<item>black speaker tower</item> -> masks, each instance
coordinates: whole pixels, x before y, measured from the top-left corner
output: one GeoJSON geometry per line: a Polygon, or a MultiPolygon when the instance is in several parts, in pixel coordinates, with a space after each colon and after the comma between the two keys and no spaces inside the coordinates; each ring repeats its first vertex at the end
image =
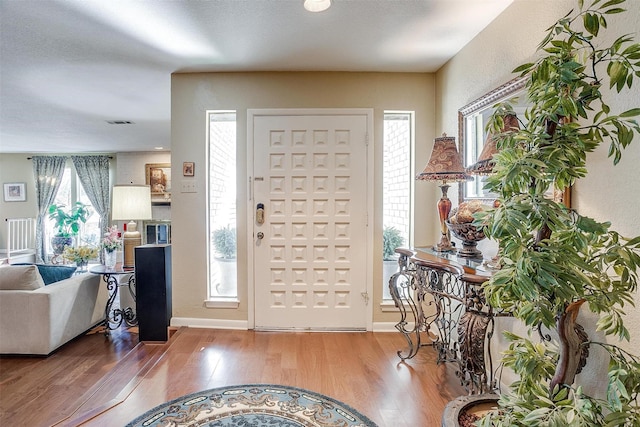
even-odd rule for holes
{"type": "Polygon", "coordinates": [[[165,244],[152,244],[135,247],[136,309],[140,341],[168,341],[168,329],[172,315],[171,268],[171,245],[165,244]]]}

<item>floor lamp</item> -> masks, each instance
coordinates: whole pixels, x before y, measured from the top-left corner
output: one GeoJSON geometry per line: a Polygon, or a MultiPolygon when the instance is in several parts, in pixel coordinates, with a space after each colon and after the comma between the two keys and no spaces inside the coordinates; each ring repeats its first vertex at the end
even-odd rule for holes
{"type": "Polygon", "coordinates": [[[466,181],[471,178],[465,172],[461,157],[458,151],[454,137],[448,137],[444,133],[443,136],[434,140],[434,145],[428,162],[423,171],[416,176],[416,180],[441,181],[440,187],[442,195],[437,205],[440,223],[441,233],[440,241],[432,248],[439,252],[448,252],[454,249],[451,243],[449,231],[446,224],[451,208],[452,204],[447,195],[447,191],[450,187],[448,183],[466,181]]]}
{"type": "Polygon", "coordinates": [[[131,221],[126,226],[123,236],[124,255],[123,260],[123,268],[132,268],[135,266],[134,257],[134,248],[142,244],[141,234],[137,229],[137,225],[135,220],[148,220],[152,219],[150,186],[146,185],[117,185],[113,187],[112,198],[112,220],[131,221]]]}

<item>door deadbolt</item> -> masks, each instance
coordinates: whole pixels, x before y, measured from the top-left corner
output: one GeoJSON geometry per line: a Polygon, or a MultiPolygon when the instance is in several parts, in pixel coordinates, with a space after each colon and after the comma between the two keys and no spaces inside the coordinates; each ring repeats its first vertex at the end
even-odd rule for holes
{"type": "Polygon", "coordinates": [[[257,238],[260,240],[264,238],[264,233],[262,232],[258,232],[257,234],[257,238]]]}
{"type": "Polygon", "coordinates": [[[256,220],[257,224],[263,224],[264,222],[264,204],[262,203],[258,203],[256,207],[256,220]]]}

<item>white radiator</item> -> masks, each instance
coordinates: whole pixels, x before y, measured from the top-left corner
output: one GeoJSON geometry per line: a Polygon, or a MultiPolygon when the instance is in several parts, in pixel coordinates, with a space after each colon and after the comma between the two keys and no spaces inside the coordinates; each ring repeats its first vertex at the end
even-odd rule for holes
{"type": "Polygon", "coordinates": [[[7,222],[6,256],[5,253],[7,263],[12,263],[12,260],[17,256],[31,255],[35,253],[35,230],[36,222],[35,218],[8,218],[4,220],[7,222]]]}

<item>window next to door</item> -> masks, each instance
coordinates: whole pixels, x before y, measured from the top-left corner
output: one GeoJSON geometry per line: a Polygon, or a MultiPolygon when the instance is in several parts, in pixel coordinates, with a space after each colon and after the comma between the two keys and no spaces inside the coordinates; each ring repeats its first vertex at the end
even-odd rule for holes
{"type": "Polygon", "coordinates": [[[234,308],[238,305],[237,292],[236,233],[237,216],[236,210],[236,111],[207,111],[208,139],[209,205],[208,226],[209,234],[208,257],[209,261],[208,288],[208,299],[207,306],[223,308],[225,307],[234,308]]]}
{"type": "MultiPolygon", "coordinates": [[[[413,208],[414,170],[412,161],[414,149],[414,113],[403,111],[385,111],[383,129],[383,206],[383,243],[387,242],[388,251],[400,246],[411,247],[413,243],[412,239],[413,231],[413,208]]],[[[390,276],[397,271],[398,266],[395,254],[391,255],[383,253],[383,280],[381,285],[383,289],[383,306],[389,305],[394,306],[389,292],[388,285],[390,276]]]]}

